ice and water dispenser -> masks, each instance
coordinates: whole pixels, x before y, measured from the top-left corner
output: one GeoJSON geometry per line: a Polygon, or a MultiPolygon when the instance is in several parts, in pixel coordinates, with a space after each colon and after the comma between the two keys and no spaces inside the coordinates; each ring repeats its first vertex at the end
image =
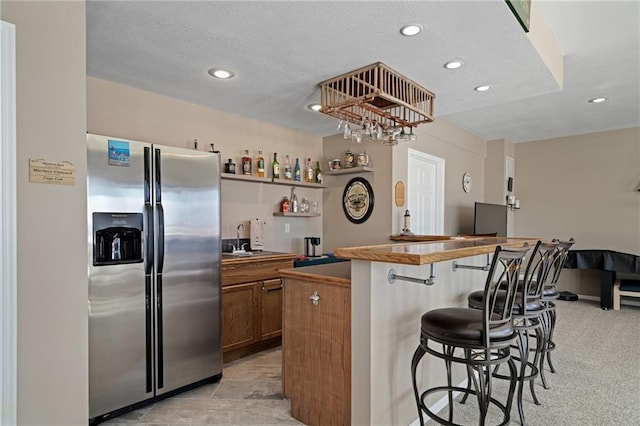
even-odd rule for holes
{"type": "Polygon", "coordinates": [[[93,256],[93,265],[96,266],[122,264],[142,262],[143,226],[143,214],[139,213],[93,213],[93,247],[94,251],[93,256]]]}

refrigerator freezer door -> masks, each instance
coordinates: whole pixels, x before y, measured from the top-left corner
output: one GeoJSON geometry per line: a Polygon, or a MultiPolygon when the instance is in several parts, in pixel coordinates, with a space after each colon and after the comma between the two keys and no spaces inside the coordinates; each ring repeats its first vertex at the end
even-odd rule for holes
{"type": "Polygon", "coordinates": [[[95,236],[93,220],[93,212],[144,213],[144,147],[151,148],[146,144],[118,140],[126,150],[126,161],[118,165],[110,164],[110,159],[115,157],[108,152],[108,141],[117,139],[88,134],[88,233],[89,329],[89,413],[92,418],[152,397],[153,389],[149,385],[153,378],[147,364],[151,349],[145,344],[151,331],[147,326],[144,262],[93,266],[95,236]]]}
{"type": "Polygon", "coordinates": [[[156,264],[158,269],[156,277],[158,314],[156,318],[157,346],[156,362],[158,367],[157,394],[161,394],[222,373],[220,295],[220,162],[218,154],[154,145],[154,153],[156,176],[154,199],[156,220],[156,264]]]}

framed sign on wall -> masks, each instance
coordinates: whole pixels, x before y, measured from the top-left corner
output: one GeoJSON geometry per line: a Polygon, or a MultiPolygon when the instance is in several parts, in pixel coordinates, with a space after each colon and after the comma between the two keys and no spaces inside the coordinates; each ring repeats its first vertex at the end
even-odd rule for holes
{"type": "Polygon", "coordinates": [[[343,211],[350,222],[357,224],[363,223],[371,216],[374,205],[374,197],[373,188],[367,180],[361,177],[357,177],[350,180],[346,186],[343,195],[343,211]]]}

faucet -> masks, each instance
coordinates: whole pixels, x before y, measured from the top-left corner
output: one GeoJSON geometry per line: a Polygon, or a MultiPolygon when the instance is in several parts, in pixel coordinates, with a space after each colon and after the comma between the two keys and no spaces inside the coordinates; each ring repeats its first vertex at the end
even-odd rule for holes
{"type": "Polygon", "coordinates": [[[237,249],[234,249],[234,251],[242,251],[242,249],[240,245],[240,232],[241,228],[244,232],[244,224],[242,223],[237,226],[237,249]]]}

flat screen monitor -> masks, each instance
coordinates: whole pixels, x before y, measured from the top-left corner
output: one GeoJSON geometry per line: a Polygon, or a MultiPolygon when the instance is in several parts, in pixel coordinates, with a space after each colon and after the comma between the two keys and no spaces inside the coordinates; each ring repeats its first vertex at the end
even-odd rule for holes
{"type": "Polygon", "coordinates": [[[475,202],[474,223],[474,234],[496,234],[496,236],[507,237],[507,206],[503,205],[483,203],[475,202]]]}

